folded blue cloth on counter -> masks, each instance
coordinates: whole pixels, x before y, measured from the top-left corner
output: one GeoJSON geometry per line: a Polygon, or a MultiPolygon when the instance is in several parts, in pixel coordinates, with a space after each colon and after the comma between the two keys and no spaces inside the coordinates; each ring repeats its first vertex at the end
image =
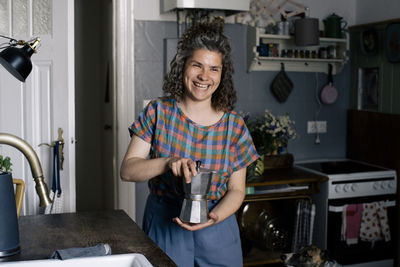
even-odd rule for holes
{"type": "Polygon", "coordinates": [[[102,256],[111,255],[111,248],[109,244],[100,243],[100,244],[90,247],[77,247],[65,249],[62,249],[54,251],[50,258],[53,259],[67,260],[68,259],[80,257],[85,257],[102,256]]]}

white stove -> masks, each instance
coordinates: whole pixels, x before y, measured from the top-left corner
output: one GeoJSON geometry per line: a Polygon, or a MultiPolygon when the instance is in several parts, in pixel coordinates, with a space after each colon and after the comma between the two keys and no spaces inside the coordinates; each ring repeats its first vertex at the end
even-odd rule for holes
{"type": "Polygon", "coordinates": [[[362,162],[347,159],[333,160],[325,159],[327,160],[314,160],[295,162],[296,167],[325,176],[329,178],[327,182],[321,184],[319,193],[313,196],[313,201],[317,205],[313,236],[315,237],[313,241],[316,245],[324,249],[327,249],[334,259],[344,266],[359,267],[392,267],[396,253],[395,249],[397,237],[397,205],[396,201],[397,181],[396,171],[382,167],[362,162]],[[360,239],[356,244],[349,245],[343,240],[341,235],[344,212],[349,205],[361,203],[379,203],[387,208],[388,220],[390,227],[391,237],[391,241],[377,241],[371,244],[360,239]]]}
{"type": "Polygon", "coordinates": [[[345,159],[341,159],[339,160],[329,160],[307,161],[296,163],[297,167],[323,175],[328,176],[328,198],[331,199],[367,196],[391,194],[395,194],[396,190],[397,180],[396,171],[367,163],[345,159]]]}

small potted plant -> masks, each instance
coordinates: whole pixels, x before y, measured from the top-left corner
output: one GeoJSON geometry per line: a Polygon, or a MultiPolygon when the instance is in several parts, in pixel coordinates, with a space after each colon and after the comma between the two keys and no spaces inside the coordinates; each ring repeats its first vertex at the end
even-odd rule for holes
{"type": "Polygon", "coordinates": [[[12,171],[11,167],[12,165],[10,157],[5,157],[4,159],[2,155],[0,155],[0,174],[5,173],[10,173],[12,171]]]}

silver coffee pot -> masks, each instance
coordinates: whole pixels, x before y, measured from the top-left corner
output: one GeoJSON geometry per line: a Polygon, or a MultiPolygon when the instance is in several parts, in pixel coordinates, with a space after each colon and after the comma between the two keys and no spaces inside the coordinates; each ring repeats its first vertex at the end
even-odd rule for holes
{"type": "Polygon", "coordinates": [[[200,161],[196,161],[196,165],[197,175],[191,178],[191,183],[186,183],[184,179],[183,180],[184,201],[183,202],[179,218],[184,222],[191,223],[205,223],[208,219],[208,212],[207,194],[208,194],[211,182],[213,175],[217,172],[200,167],[201,163],[200,161]]]}

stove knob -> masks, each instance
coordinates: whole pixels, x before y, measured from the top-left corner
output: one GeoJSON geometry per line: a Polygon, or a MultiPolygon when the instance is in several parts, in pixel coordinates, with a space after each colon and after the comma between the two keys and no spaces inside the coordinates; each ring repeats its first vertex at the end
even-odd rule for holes
{"type": "Polygon", "coordinates": [[[380,188],[380,182],[374,182],[373,185],[373,189],[375,190],[379,190],[380,188]]]}
{"type": "Polygon", "coordinates": [[[351,184],[345,184],[343,188],[344,192],[350,192],[351,188],[351,184]]]}
{"type": "Polygon", "coordinates": [[[338,193],[342,192],[343,190],[342,185],[336,185],[335,188],[335,192],[338,193]]]}
{"type": "Polygon", "coordinates": [[[358,184],[354,183],[356,184],[352,184],[351,188],[352,192],[356,192],[358,188],[358,184]]]}
{"type": "Polygon", "coordinates": [[[385,181],[383,182],[382,182],[381,187],[383,190],[384,188],[384,190],[389,188],[389,181],[385,181]]]}

